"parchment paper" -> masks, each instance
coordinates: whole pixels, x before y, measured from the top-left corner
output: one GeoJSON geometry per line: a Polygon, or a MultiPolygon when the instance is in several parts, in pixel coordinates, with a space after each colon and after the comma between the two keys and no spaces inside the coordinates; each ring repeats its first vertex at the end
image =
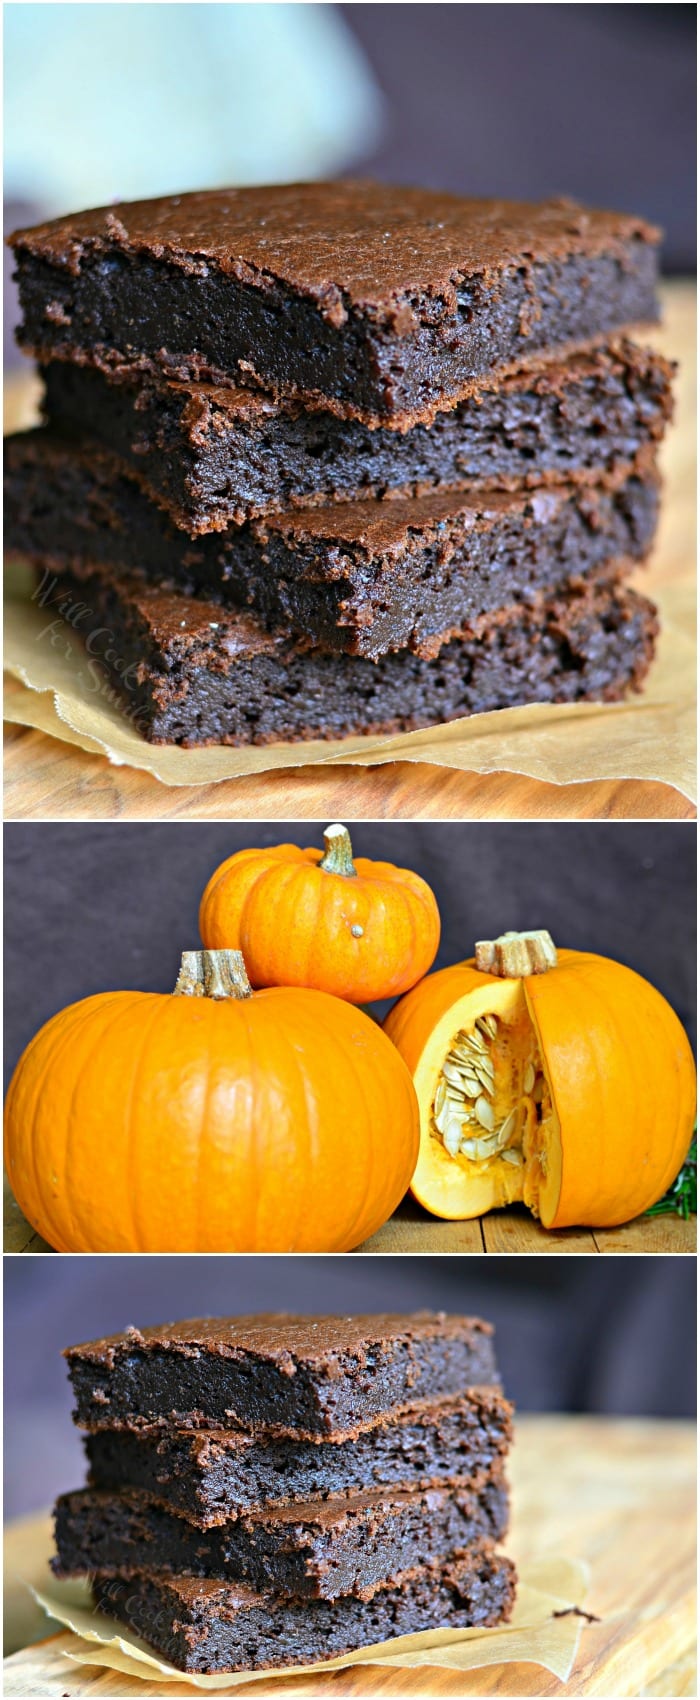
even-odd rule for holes
{"type": "Polygon", "coordinates": [[[263,1680],[329,1672],[353,1665],[378,1665],[392,1668],[430,1666],[466,1671],[489,1665],[523,1662],[541,1665],[562,1681],[568,1680],[576,1656],[583,1620],[575,1615],[552,1615],[580,1605],[588,1585],[587,1567],[579,1561],[554,1554],[522,1565],[515,1608],[510,1624],[496,1629],[441,1630],[397,1638],[330,1661],[275,1671],[229,1673],[201,1676],[181,1672],[155,1655],[146,1644],[123,1627],[92,1611],[87,1584],[51,1582],[42,1592],[31,1590],[48,1615],[74,1632],[76,1645],[66,1657],[81,1663],[106,1667],[146,1680],[181,1681],[205,1690],[226,1692],[263,1680]]]}
{"type": "Polygon", "coordinates": [[[90,751],[105,754],[112,763],[143,769],[168,786],[200,785],[269,770],[335,763],[374,765],[390,761],[420,761],[481,774],[504,771],[562,785],[599,779],[662,780],[695,799],[695,623],[693,590],[686,574],[679,578],[651,569],[636,576],[639,588],[660,604],[663,629],[658,654],[643,692],[618,705],[545,705],[487,713],[410,734],[235,749],[220,746],[193,750],[148,745],[123,713],[108,668],[89,672],[80,637],[62,622],[56,635],[52,610],[43,610],[30,600],[29,575],[12,565],[5,610],[6,668],[15,683],[6,696],[6,719],[38,729],[90,751]]]}

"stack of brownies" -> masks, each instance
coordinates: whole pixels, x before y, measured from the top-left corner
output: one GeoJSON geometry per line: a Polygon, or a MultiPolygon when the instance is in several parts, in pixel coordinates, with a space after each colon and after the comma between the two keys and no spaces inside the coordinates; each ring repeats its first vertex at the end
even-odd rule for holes
{"type": "Polygon", "coordinates": [[[495,1549],[508,1524],[508,1492],[503,1473],[512,1413],[500,1390],[489,1326],[478,1319],[423,1313],[409,1317],[303,1318],[272,1316],[195,1321],[144,1329],[67,1350],[78,1422],[88,1432],[89,1488],[62,1496],[56,1506],[57,1575],[90,1575],[97,1609],[127,1625],[180,1670],[207,1672],[306,1664],[418,1630],[494,1625],[510,1616],[515,1588],[514,1566],[495,1549]]]}
{"type": "Polygon", "coordinates": [[[13,238],[24,321],[19,341],[43,366],[46,424],[8,441],[6,540],[40,569],[40,598],[82,636],[148,740],[173,744],[258,743],[404,730],[522,703],[617,699],[641,682],[653,656],[656,610],[627,583],[653,542],[658,502],[655,452],[670,412],[670,367],[624,334],[636,322],[654,320],[658,233],[638,218],[586,210],[567,200],[528,204],[467,200],[440,193],[345,182],[209,192],[98,209],[18,232],[13,238]]]}

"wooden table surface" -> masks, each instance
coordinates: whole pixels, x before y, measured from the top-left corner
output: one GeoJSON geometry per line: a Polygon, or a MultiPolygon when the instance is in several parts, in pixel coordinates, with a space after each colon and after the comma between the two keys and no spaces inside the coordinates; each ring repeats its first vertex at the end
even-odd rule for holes
{"type": "MultiPolygon", "coordinates": [[[[361,1254],[459,1254],[463,1255],[510,1254],[695,1254],[697,1247],[697,1219],[694,1215],[685,1221],[676,1216],[642,1217],[621,1227],[606,1230],[570,1229],[547,1232],[521,1207],[495,1211],[482,1218],[460,1222],[440,1222],[410,1199],[406,1199],[386,1225],[358,1249],[361,1254]]],[[[14,1254],[50,1253],[53,1249],[33,1230],[18,1207],[5,1176],[4,1181],[4,1252],[14,1254]]]]}
{"type": "MultiPolygon", "coordinates": [[[[9,820],[54,819],[280,819],[284,818],[411,819],[695,819],[695,807],[671,786],[649,781],[601,781],[561,787],[505,773],[480,776],[421,763],[392,762],[369,769],[345,766],[285,770],[201,787],[171,788],[134,769],[110,766],[107,758],[88,753],[32,729],[14,725],[6,728],[5,761],[5,818],[9,820]]],[[[673,557],[689,565],[694,561],[693,494],[695,486],[694,409],[689,381],[695,333],[694,285],[683,281],[663,285],[665,328],[653,339],[683,362],[684,378],[681,414],[664,447],[667,483],[668,533],[673,535],[673,557]]],[[[33,421],[38,389],[31,377],[11,378],[7,384],[6,430],[15,429],[33,421]]]]}
{"type": "MultiPolygon", "coordinates": [[[[507,1545],[517,1563],[557,1555],[581,1561],[590,1568],[590,1586],[581,1605],[600,1620],[584,1626],[572,1674],[564,1684],[535,1664],[495,1665],[471,1672],[363,1666],[323,1675],[247,1685],[234,1691],[252,1700],[323,1700],[323,1696],[404,1696],[539,1695],[679,1695],[696,1694],[694,1480],[696,1442],[693,1424],[577,1417],[531,1417],[519,1419],[510,1470],[513,1492],[513,1527],[507,1545]]],[[[186,1683],[144,1683],[92,1665],[70,1665],[64,1655],[76,1641],[66,1630],[42,1640],[49,1625],[27,1595],[22,1578],[44,1588],[51,1532],[45,1515],[13,1525],[7,1530],[5,1627],[8,1646],[23,1648],[5,1660],[3,1689],[5,1696],[106,1697],[184,1696],[203,1692],[186,1683]]]]}

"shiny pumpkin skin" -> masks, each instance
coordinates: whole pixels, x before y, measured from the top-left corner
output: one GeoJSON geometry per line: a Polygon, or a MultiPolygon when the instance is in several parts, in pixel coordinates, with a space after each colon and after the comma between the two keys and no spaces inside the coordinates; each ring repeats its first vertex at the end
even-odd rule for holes
{"type": "Polygon", "coordinates": [[[288,985],[313,987],[358,1004],[401,995],[424,977],[434,960],[440,940],[439,912],[432,891],[417,873],[360,857],[354,859],[355,878],[321,870],[322,850],[286,844],[267,850],[244,850],[228,858],[211,877],[201,901],[199,921],[203,944],[209,949],[232,948],[242,950],[252,986],[288,985]]]}
{"type": "Polygon", "coordinates": [[[377,1230],[393,1211],[408,1187],[418,1151],[418,1111],[413,1084],[402,1060],[376,1023],[359,1010],[317,991],[270,989],[241,1001],[130,992],[99,994],[66,1008],[40,1030],[17,1065],[8,1093],[4,1123],[7,1172],[18,1203],[35,1230],[59,1251],[249,1252],[350,1250],[377,1230]]]}
{"type": "MultiPolygon", "coordinates": [[[[684,1161],[692,1135],[695,1111],[695,1067],[688,1037],[670,1005],[652,985],[623,964],[592,954],[560,949],[556,968],[520,981],[537,1036],[545,1072],[550,1087],[560,1143],[561,1177],[557,1198],[546,1201],[540,1217],[547,1228],[573,1226],[612,1227],[631,1220],[663,1196],[684,1161]]],[[[477,971],[471,960],[431,975],[391,1010],[384,1027],[413,1073],[431,1031],[453,1003],[489,985],[513,985],[477,971]]]]}

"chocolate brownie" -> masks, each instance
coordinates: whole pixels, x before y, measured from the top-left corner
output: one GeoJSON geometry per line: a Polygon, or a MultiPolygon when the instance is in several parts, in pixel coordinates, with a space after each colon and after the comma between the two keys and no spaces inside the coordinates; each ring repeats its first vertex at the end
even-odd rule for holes
{"type": "Polygon", "coordinates": [[[505,1454],[512,1438],[511,1407],[494,1387],[472,1389],[467,1395],[416,1411],[379,1417],[351,1440],[303,1442],[270,1439],[223,1431],[159,1431],[154,1434],[106,1430],[88,1435],[85,1440],[91,1486],[110,1489],[141,1488],[153,1500],[179,1513],[203,1530],[256,1508],[291,1505],[310,1499],[336,1499],[377,1487],[418,1490],[439,1486],[451,1478],[466,1480],[486,1476],[505,1454]]]}
{"type": "Polygon", "coordinates": [[[620,478],[614,488],[565,484],[518,495],[490,490],[383,502],[373,500],[274,516],[192,540],[174,526],[131,477],[122,476],[117,458],[86,443],[79,447],[39,429],[8,438],[5,451],[5,547],[45,560],[61,571],[88,562],[112,567],[123,582],[135,567],[157,586],[188,596],[203,595],[225,608],[252,606],[268,628],[286,628],[322,650],[377,659],[389,651],[408,650],[430,660],[449,636],[476,630],[480,620],[505,606],[531,606],[539,593],[551,592],[615,559],[643,560],[653,541],[658,507],[658,481],[653,465],[620,478]]]}
{"type": "Polygon", "coordinates": [[[175,524],[193,536],[287,508],[400,493],[414,496],[477,483],[502,488],[569,480],[600,481],[659,440],[671,412],[671,367],[662,357],[623,339],[605,346],[539,361],[511,376],[473,380],[468,398],[436,416],[432,426],[416,425],[405,433],[346,421],[248,390],[124,377],[120,381],[94,368],[56,360],[44,369],[46,419],[65,432],[88,433],[126,460],[148,494],[165,506],[175,524]]]}
{"type": "Polygon", "coordinates": [[[213,1581],[139,1574],[115,1578],[97,1575],[93,1580],[93,1595],[97,1610],[124,1623],[180,1670],[205,1673],[308,1664],[399,1636],[437,1628],[460,1629],[494,1625],[511,1617],[517,1575],[511,1562],[486,1544],[439,1571],[417,1567],[372,1591],[363,1599],[350,1595],[334,1601],[289,1600],[277,1595],[255,1593],[250,1587],[213,1581]]]}
{"type": "Polygon", "coordinates": [[[614,701],[640,687],[652,659],[658,623],[653,604],[619,582],[624,562],[525,608],[518,605],[486,618],[470,635],[447,642],[433,661],[404,651],[373,662],[364,658],[322,654],[281,631],[270,634],[254,616],[156,589],[135,573],[128,576],[90,565],[55,575],[36,560],[41,578],[34,595],[45,616],[44,639],[73,643],[72,632],[84,641],[86,659],[78,667],[77,688],[119,703],[132,724],[149,742],[192,747],[209,744],[250,745],[402,732],[496,709],[536,702],[614,701]]]}
{"type": "Polygon", "coordinates": [[[145,1425],[205,1428],[238,1427],[295,1438],[360,1432],[376,1415],[464,1392],[472,1385],[499,1384],[490,1325],[477,1318],[422,1312],[412,1316],[308,1317],[269,1315],[195,1319],[141,1329],[131,1327],[121,1335],[69,1348],[65,1353],[77,1403],[76,1422],[87,1428],[140,1428],[145,1425]]]}
{"type": "Polygon", "coordinates": [[[158,371],[178,380],[251,382],[368,422],[427,419],[473,377],[548,347],[589,339],[657,316],[654,297],[659,233],[639,218],[586,209],[565,198],[536,204],[466,199],[427,190],[348,181],[201,192],[90,210],[19,231],[12,236],[24,322],[19,340],[43,360],[56,356],[111,369],[158,371]]]}
{"type": "Polygon", "coordinates": [[[153,1571],[238,1581],[298,1598],[331,1598],[364,1591],[412,1566],[419,1551],[422,1565],[433,1568],[480,1541],[501,1539],[508,1527],[508,1494],[500,1469],[493,1478],[478,1486],[457,1484],[420,1493],[388,1494],[385,1489],[375,1489],[342,1502],[319,1501],[245,1515],[205,1532],[159,1506],[137,1490],[114,1493],[87,1488],[60,1497],[55,1508],[56,1556],[52,1565],[57,1576],[153,1571]]]}

